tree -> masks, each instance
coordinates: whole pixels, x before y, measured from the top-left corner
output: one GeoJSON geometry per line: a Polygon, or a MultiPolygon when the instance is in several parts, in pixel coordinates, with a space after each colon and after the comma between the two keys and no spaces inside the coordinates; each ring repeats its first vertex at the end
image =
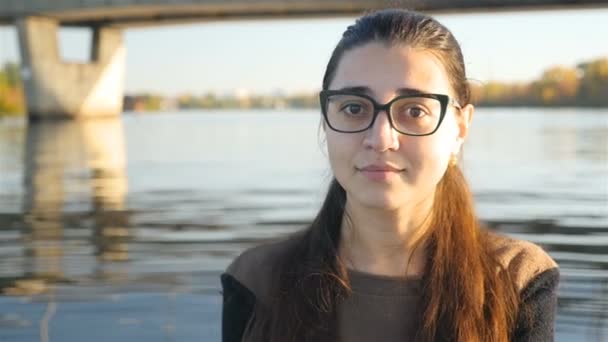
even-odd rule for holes
{"type": "Polygon", "coordinates": [[[20,70],[19,66],[15,63],[11,62],[9,62],[4,65],[3,71],[6,77],[6,80],[9,87],[20,87],[21,85],[20,70]]]}
{"type": "Polygon", "coordinates": [[[19,69],[16,63],[6,63],[0,73],[0,115],[5,114],[22,114],[25,108],[22,89],[19,74],[19,69]]]}
{"type": "Polygon", "coordinates": [[[576,69],[557,66],[548,69],[542,73],[541,79],[533,83],[533,93],[542,105],[571,105],[575,103],[576,98],[579,85],[579,77],[576,69]]]}
{"type": "Polygon", "coordinates": [[[582,75],[578,95],[579,102],[586,103],[595,106],[608,106],[608,58],[603,58],[584,63],[582,63],[577,66],[582,75]]]}

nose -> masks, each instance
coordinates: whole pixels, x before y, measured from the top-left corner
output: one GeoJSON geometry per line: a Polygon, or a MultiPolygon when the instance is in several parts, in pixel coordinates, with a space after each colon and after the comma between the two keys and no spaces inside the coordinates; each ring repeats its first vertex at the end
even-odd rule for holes
{"type": "Polygon", "coordinates": [[[373,149],[378,152],[383,152],[389,150],[397,150],[399,147],[399,141],[398,137],[400,133],[393,129],[387,112],[383,110],[378,113],[378,114],[372,126],[365,132],[367,133],[364,140],[365,147],[373,149]]]}

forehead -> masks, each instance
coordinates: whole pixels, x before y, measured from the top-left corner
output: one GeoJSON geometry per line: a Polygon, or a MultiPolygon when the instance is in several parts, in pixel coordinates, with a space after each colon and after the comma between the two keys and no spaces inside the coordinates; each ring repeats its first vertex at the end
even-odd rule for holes
{"type": "Polygon", "coordinates": [[[449,80],[444,67],[437,57],[428,51],[397,45],[389,46],[379,42],[371,42],[345,52],[338,64],[333,81],[330,85],[329,89],[339,89],[347,87],[366,87],[370,88],[372,96],[381,97],[389,95],[395,95],[396,90],[402,88],[416,89],[426,93],[451,94],[449,80]]]}

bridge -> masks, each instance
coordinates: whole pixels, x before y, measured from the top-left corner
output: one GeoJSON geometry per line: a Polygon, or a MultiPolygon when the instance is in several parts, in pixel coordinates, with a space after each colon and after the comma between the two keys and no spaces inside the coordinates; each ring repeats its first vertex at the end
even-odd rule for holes
{"type": "Polygon", "coordinates": [[[435,13],[519,10],[593,8],[608,7],[608,0],[398,0],[194,0],[1,0],[0,5],[0,25],[17,25],[22,65],[21,71],[26,97],[29,119],[82,118],[116,116],[122,112],[122,106],[125,53],[122,31],[130,27],[182,23],[200,21],[314,17],[329,17],[358,15],[367,10],[395,7],[406,8],[435,13]],[[87,63],[70,63],[62,61],[58,52],[57,31],[60,26],[88,27],[92,29],[91,60],[87,63]]]}

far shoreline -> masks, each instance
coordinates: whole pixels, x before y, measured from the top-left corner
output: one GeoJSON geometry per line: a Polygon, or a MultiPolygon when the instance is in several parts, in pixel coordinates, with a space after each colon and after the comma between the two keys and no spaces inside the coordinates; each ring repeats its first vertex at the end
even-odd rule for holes
{"type": "MultiPolygon", "coordinates": [[[[188,114],[197,115],[226,113],[227,114],[237,113],[266,114],[275,114],[283,112],[287,113],[292,112],[319,110],[318,107],[296,107],[274,108],[266,108],[262,107],[256,108],[242,108],[238,107],[232,108],[224,108],[220,107],[214,108],[202,108],[170,108],[159,110],[123,110],[118,117],[127,116],[147,115],[170,114],[188,114]]],[[[562,110],[578,110],[596,112],[599,114],[608,114],[608,106],[593,106],[589,105],[577,106],[569,106],[547,105],[543,106],[531,105],[475,105],[476,109],[480,110],[487,109],[515,109],[518,113],[527,110],[535,110],[544,109],[558,112],[562,110]]],[[[0,120],[26,118],[25,113],[0,113],[0,120]]]]}

